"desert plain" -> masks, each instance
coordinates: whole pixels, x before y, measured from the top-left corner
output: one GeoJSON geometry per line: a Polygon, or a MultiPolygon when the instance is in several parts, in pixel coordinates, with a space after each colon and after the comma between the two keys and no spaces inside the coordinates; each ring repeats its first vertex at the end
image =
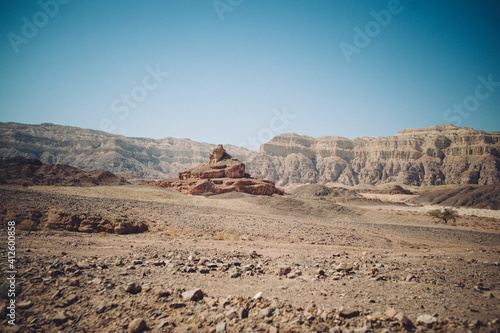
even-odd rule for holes
{"type": "MultiPolygon", "coordinates": [[[[460,208],[458,220],[445,224],[435,220],[426,213],[436,207],[413,203],[417,194],[385,194],[381,191],[362,191],[354,198],[320,197],[306,194],[315,192],[286,190],[296,194],[261,196],[233,192],[219,195],[191,196],[161,188],[136,185],[83,187],[67,186],[24,186],[4,185],[0,187],[2,220],[40,219],[37,231],[16,231],[16,326],[8,325],[6,303],[3,299],[1,330],[8,332],[381,332],[415,331],[496,332],[500,329],[500,217],[497,210],[460,208]],[[82,220],[148,225],[146,231],[128,234],[99,231],[76,232],[54,228],[54,223],[75,223],[82,220]]],[[[7,263],[2,261],[2,282],[6,279],[7,263]]],[[[7,249],[2,246],[2,258],[6,258],[7,249]]]]}

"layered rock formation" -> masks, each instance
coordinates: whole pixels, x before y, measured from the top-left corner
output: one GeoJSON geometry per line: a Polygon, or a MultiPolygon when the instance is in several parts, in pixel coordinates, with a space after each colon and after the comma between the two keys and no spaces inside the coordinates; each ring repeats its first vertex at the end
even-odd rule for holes
{"type": "Polygon", "coordinates": [[[478,184],[494,184],[500,182],[500,132],[485,132],[467,128],[461,128],[451,125],[444,125],[421,129],[405,129],[390,137],[362,137],[351,140],[340,137],[322,137],[317,139],[307,136],[292,134],[285,134],[277,136],[262,146],[259,153],[251,157],[246,161],[248,168],[254,175],[271,180],[282,186],[295,184],[336,182],[347,185],[368,184],[377,184],[391,182],[398,182],[409,185],[478,184]]]}
{"type": "MultiPolygon", "coordinates": [[[[212,144],[195,142],[188,139],[180,139],[168,137],[158,140],[146,138],[134,138],[88,129],[50,124],[30,125],[15,123],[0,123],[0,160],[18,156],[30,159],[37,159],[46,164],[66,164],[85,170],[105,170],[115,173],[126,173],[146,179],[155,179],[176,178],[180,171],[190,169],[204,162],[216,145],[212,144]]],[[[242,161],[255,152],[242,148],[228,145],[234,155],[242,161]]]]}
{"type": "MultiPolygon", "coordinates": [[[[268,179],[282,186],[301,184],[329,183],[334,182],[346,185],[398,182],[410,185],[469,184],[500,184],[500,132],[486,132],[446,125],[420,129],[407,129],[389,137],[362,137],[351,140],[335,136],[315,138],[293,134],[278,135],[262,146],[259,153],[240,147],[228,146],[234,156],[245,163],[248,171],[258,178],[268,179]]],[[[207,159],[215,145],[183,139],[167,138],[159,140],[140,138],[129,138],[104,132],[50,124],[28,125],[13,123],[0,123],[0,160],[16,156],[39,160],[47,164],[66,164],[86,170],[107,170],[115,173],[122,172],[149,179],[177,178],[179,172],[193,168],[207,159]]]]}
{"type": "Polygon", "coordinates": [[[179,173],[179,180],[175,181],[160,181],[148,182],[143,185],[154,186],[172,189],[181,193],[194,195],[209,194],[220,194],[232,192],[241,192],[258,195],[263,195],[284,194],[284,192],[276,188],[273,182],[267,180],[252,178],[249,174],[245,173],[245,164],[234,158],[227,153],[222,145],[217,145],[209,157],[209,161],[193,169],[179,173]]]}

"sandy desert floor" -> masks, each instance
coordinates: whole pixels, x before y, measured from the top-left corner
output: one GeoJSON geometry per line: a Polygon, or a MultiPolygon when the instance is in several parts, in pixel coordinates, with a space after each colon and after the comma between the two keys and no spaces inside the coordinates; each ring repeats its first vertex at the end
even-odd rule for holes
{"type": "MultiPolygon", "coordinates": [[[[140,234],[121,235],[45,230],[16,233],[16,283],[21,290],[16,297],[16,326],[9,325],[4,302],[2,307],[0,331],[17,332],[185,332],[311,332],[475,331],[496,332],[500,329],[500,223],[497,212],[460,210],[462,217],[452,225],[437,224],[424,212],[434,207],[414,207],[397,204],[405,198],[384,198],[385,204],[339,203],[330,200],[291,197],[260,197],[236,193],[206,197],[186,196],[163,189],[135,185],[111,187],[0,187],[2,207],[54,208],[87,214],[111,215],[147,223],[150,231],[140,234]]],[[[1,278],[4,282],[8,276],[6,236],[4,232],[1,278]]]]}

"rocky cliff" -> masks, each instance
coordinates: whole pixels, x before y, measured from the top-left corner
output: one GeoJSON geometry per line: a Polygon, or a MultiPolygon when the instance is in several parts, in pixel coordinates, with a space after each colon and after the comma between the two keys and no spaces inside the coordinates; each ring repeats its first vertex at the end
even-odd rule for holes
{"type": "Polygon", "coordinates": [[[351,140],[335,136],[315,138],[293,134],[285,134],[277,136],[261,147],[259,153],[246,160],[248,170],[257,177],[269,179],[281,186],[296,184],[336,182],[347,185],[399,182],[410,185],[477,184],[483,185],[500,183],[500,132],[485,132],[467,128],[461,128],[451,125],[445,125],[419,129],[405,129],[390,137],[362,137],[351,140]]]}
{"type": "MultiPolygon", "coordinates": [[[[19,156],[31,159],[37,159],[46,164],[66,164],[86,170],[107,170],[115,173],[124,172],[140,177],[148,179],[177,178],[178,172],[192,168],[200,164],[207,159],[215,145],[213,144],[195,142],[188,139],[165,138],[160,140],[145,138],[134,138],[110,134],[105,132],[74,127],[50,124],[30,125],[15,123],[0,123],[0,159],[19,156]]],[[[242,160],[254,152],[243,148],[227,145],[233,155],[242,160]]]]}
{"type": "MultiPolygon", "coordinates": [[[[486,132],[448,125],[418,129],[405,129],[390,137],[361,137],[352,140],[335,136],[315,138],[293,134],[278,135],[262,146],[259,153],[246,149],[229,145],[224,145],[230,154],[246,164],[246,170],[256,177],[270,180],[281,186],[297,184],[338,182],[346,185],[387,183],[395,181],[410,185],[473,184],[500,184],[500,132],[486,132]]],[[[156,179],[177,178],[179,172],[191,169],[207,160],[215,145],[196,142],[186,139],[167,138],[159,140],[144,138],[132,138],[91,130],[51,124],[29,125],[14,123],[0,123],[0,160],[17,156],[33,159],[38,159],[47,164],[66,164],[86,170],[107,170],[115,173],[126,172],[142,178],[156,179]]]]}

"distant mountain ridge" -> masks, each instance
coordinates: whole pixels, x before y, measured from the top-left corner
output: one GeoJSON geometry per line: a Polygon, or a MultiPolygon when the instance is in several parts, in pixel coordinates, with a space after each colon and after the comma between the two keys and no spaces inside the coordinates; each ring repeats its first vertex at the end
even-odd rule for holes
{"type": "MultiPolygon", "coordinates": [[[[52,124],[28,125],[16,123],[0,123],[0,159],[19,156],[31,159],[37,159],[46,164],[66,164],[86,170],[107,170],[114,173],[124,172],[147,179],[177,178],[178,172],[193,168],[205,161],[216,145],[212,144],[195,142],[188,139],[165,138],[160,140],[145,138],[135,138],[112,134],[100,131],[52,124]]],[[[243,160],[253,151],[230,145],[226,145],[234,156],[243,160]]]]}
{"type": "Polygon", "coordinates": [[[462,128],[451,125],[442,125],[419,129],[405,129],[390,137],[362,137],[351,140],[336,136],[315,138],[293,134],[281,134],[261,146],[260,153],[250,158],[247,162],[248,167],[256,177],[268,179],[276,182],[279,186],[294,184],[335,182],[347,185],[388,183],[395,182],[411,185],[477,184],[500,184],[500,132],[485,132],[467,128],[462,128]]]}
{"type": "MultiPolygon", "coordinates": [[[[256,177],[274,181],[279,186],[336,182],[344,185],[373,184],[396,182],[411,185],[472,184],[500,184],[500,132],[486,132],[449,125],[442,125],[419,129],[405,129],[390,137],[361,137],[352,140],[336,136],[315,138],[294,134],[281,134],[262,145],[259,152],[226,144],[223,145],[231,155],[246,163],[247,171],[256,177]]],[[[40,160],[46,164],[66,164],[86,170],[106,170],[116,173],[124,172],[147,179],[177,178],[179,172],[193,168],[206,160],[216,145],[168,137],[164,139],[132,138],[94,130],[50,124],[30,125],[15,123],[0,123],[0,160],[17,156],[40,160]]]]}

